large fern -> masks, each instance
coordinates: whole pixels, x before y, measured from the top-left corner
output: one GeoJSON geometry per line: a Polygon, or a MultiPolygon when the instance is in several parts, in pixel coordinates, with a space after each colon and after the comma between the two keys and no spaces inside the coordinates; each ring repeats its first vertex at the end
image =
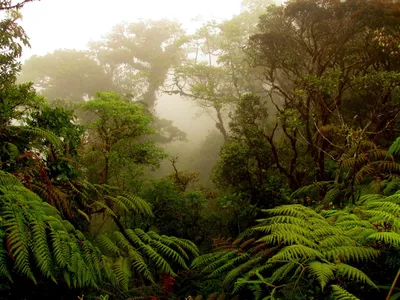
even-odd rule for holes
{"type": "MultiPolygon", "coordinates": [[[[373,264],[380,256],[396,257],[400,249],[400,192],[388,197],[380,195],[366,195],[360,199],[360,205],[341,210],[323,210],[319,213],[312,209],[301,205],[286,205],[263,211],[268,217],[259,220],[259,225],[255,226],[241,236],[253,237],[248,247],[240,247],[240,239],[233,245],[199,257],[193,262],[193,267],[202,269],[209,277],[224,276],[223,282],[227,285],[227,290],[232,289],[232,283],[236,281],[233,291],[238,293],[242,288],[259,287],[254,291],[270,294],[281,295],[278,297],[290,298],[289,293],[297,290],[300,295],[306,286],[319,285],[323,292],[337,296],[341,293],[343,297],[347,292],[336,287],[343,282],[358,283],[378,289],[370,277],[373,273],[367,274],[369,268],[359,268],[365,263],[373,264]]],[[[391,268],[395,270],[399,267],[400,261],[392,260],[391,268]]]]}
{"type": "Polygon", "coordinates": [[[74,287],[96,286],[104,280],[115,281],[108,258],[68,222],[62,219],[56,209],[43,201],[35,194],[26,188],[13,176],[4,172],[0,171],[0,206],[1,226],[0,233],[1,241],[0,256],[1,260],[0,275],[11,280],[14,273],[25,276],[35,282],[40,278],[47,278],[56,282],[61,280],[74,287]]]}
{"type": "Polygon", "coordinates": [[[338,167],[336,171],[335,178],[329,181],[320,181],[300,188],[292,194],[292,199],[303,199],[308,200],[308,204],[321,204],[326,207],[343,206],[351,200],[354,203],[360,196],[370,193],[378,193],[382,192],[386,185],[392,181],[398,182],[398,178],[400,174],[400,165],[394,158],[398,153],[398,148],[399,138],[394,142],[388,150],[379,148],[372,142],[366,139],[363,139],[359,141],[351,144],[338,161],[338,167]]]}
{"type": "Polygon", "coordinates": [[[114,257],[113,262],[113,267],[117,272],[117,279],[121,285],[127,288],[129,282],[133,278],[142,279],[143,283],[150,282],[154,282],[156,274],[165,273],[176,275],[174,269],[187,269],[187,263],[190,259],[198,256],[198,251],[196,246],[190,241],[166,236],[161,236],[154,232],[145,232],[140,229],[131,230],[127,229],[124,234],[119,231],[114,232],[110,236],[104,235],[99,235],[96,239],[96,243],[110,257],[114,257]]]}

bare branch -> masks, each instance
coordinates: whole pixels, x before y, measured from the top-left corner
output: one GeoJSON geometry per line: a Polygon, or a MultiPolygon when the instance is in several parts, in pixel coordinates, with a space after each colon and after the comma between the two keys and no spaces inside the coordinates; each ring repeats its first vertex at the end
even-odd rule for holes
{"type": "MultiPolygon", "coordinates": [[[[14,5],[11,5],[11,1],[4,2],[0,3],[0,10],[7,10],[20,9],[26,4],[30,2],[37,1],[35,0],[25,0],[23,1],[18,3],[14,5]]],[[[41,0],[37,0],[39,1],[41,0]]]]}

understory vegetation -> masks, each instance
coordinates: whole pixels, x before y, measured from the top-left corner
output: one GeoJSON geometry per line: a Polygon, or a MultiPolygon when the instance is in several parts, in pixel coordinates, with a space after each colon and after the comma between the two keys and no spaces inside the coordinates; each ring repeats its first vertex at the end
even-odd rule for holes
{"type": "Polygon", "coordinates": [[[91,42],[86,51],[60,50],[20,62],[23,47],[29,47],[29,39],[19,22],[23,5],[35,5],[34,0],[21,1],[0,0],[0,279],[0,299],[197,299],[381,299],[400,300],[400,2],[393,0],[291,0],[280,6],[268,0],[243,0],[241,13],[223,22],[212,21],[205,23],[193,34],[185,33],[180,24],[168,20],[122,23],[98,41],[91,42]],[[215,128],[198,147],[187,152],[185,161],[169,153],[175,143],[184,144],[187,137],[171,120],[160,118],[155,105],[164,93],[191,101],[210,116],[215,128]],[[156,173],[167,164],[168,176],[156,173]]]}

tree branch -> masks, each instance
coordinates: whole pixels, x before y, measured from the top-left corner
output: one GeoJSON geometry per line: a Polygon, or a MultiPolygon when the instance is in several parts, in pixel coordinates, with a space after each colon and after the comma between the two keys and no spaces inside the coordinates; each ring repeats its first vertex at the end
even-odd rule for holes
{"type": "MultiPolygon", "coordinates": [[[[30,2],[37,1],[35,0],[25,0],[23,1],[18,3],[14,5],[11,5],[11,1],[8,2],[10,3],[0,3],[0,10],[5,10],[20,9],[26,4],[30,2]]],[[[41,0],[37,0],[39,1],[41,0]]]]}

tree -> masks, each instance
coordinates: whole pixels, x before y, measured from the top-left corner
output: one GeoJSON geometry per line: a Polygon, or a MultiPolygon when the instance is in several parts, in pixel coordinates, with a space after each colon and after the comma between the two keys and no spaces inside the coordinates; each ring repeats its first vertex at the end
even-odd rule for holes
{"type": "Polygon", "coordinates": [[[169,69],[175,66],[182,58],[183,53],[182,46],[185,41],[185,35],[179,24],[166,20],[149,21],[134,23],[122,23],[114,27],[111,33],[107,35],[100,41],[91,43],[90,47],[98,61],[112,77],[114,84],[120,88],[119,93],[132,94],[134,98],[144,101],[152,110],[156,101],[156,94],[167,78],[169,69]]]}
{"type": "MultiPolygon", "coordinates": [[[[357,1],[292,1],[283,7],[271,6],[260,19],[259,27],[260,33],[252,36],[247,52],[256,67],[262,68],[268,93],[277,113],[275,124],[271,128],[282,128],[294,169],[279,169],[288,179],[291,187],[295,189],[302,184],[294,180],[302,171],[298,168],[300,153],[305,145],[307,156],[312,160],[314,179],[318,181],[327,179],[328,174],[326,166],[328,160],[338,161],[347,149],[346,141],[352,140],[348,133],[357,130],[367,139],[375,139],[382,134],[389,134],[398,121],[397,84],[391,81],[392,73],[397,67],[399,57],[383,51],[379,45],[379,33],[386,28],[392,28],[397,16],[398,4],[357,1]],[[362,98],[371,101],[366,106],[363,102],[362,118],[352,113],[349,107],[356,104],[353,100],[362,98]],[[383,115],[381,112],[388,109],[393,113],[383,115]],[[375,87],[365,82],[380,82],[375,87]]],[[[270,130],[267,139],[273,149],[279,149],[277,130],[270,130]]],[[[277,165],[288,158],[281,156],[273,156],[277,165]]]]}
{"type": "Polygon", "coordinates": [[[243,3],[242,12],[230,20],[219,23],[212,21],[205,24],[192,35],[187,47],[189,51],[187,59],[174,71],[173,82],[165,87],[165,92],[179,94],[194,101],[207,113],[214,119],[217,128],[227,141],[229,135],[226,123],[226,114],[236,105],[239,98],[246,93],[261,91],[260,81],[258,77],[258,72],[250,66],[243,50],[247,44],[249,36],[255,32],[258,15],[262,13],[270,1],[259,1],[259,3],[250,1],[243,3]]]}
{"type": "MultiPolygon", "coordinates": [[[[282,198],[276,190],[278,187],[274,186],[275,192],[270,193],[271,191],[269,186],[275,176],[275,168],[280,172],[286,172],[286,168],[290,168],[290,161],[276,163],[276,156],[281,155],[276,148],[272,148],[268,140],[269,131],[268,108],[265,102],[258,96],[249,94],[242,97],[239,101],[234,114],[232,114],[232,120],[229,124],[231,129],[231,136],[229,141],[227,141],[221,151],[220,158],[214,169],[214,181],[221,187],[232,186],[234,190],[245,194],[249,197],[252,204],[258,203],[263,206],[266,205],[275,205],[279,198],[282,198]],[[268,198],[268,204],[262,204],[260,203],[268,198]]],[[[285,186],[281,184],[281,189],[285,186]]]]}
{"type": "MultiPolygon", "coordinates": [[[[122,94],[129,98],[142,101],[150,112],[154,113],[154,105],[158,88],[163,84],[170,67],[178,61],[181,33],[177,23],[161,22],[135,23],[129,25],[122,25],[102,41],[91,44],[92,51],[58,50],[43,56],[33,56],[24,63],[21,75],[18,78],[20,82],[29,81],[35,82],[38,92],[50,100],[52,105],[75,109],[78,116],[78,122],[83,123],[90,122],[85,114],[76,107],[77,102],[94,98],[97,92],[113,92],[122,94]],[[123,35],[120,31],[121,27],[129,33],[132,45],[128,47],[123,35]],[[169,45],[164,49],[165,43],[169,45]]],[[[172,121],[159,118],[154,115],[154,122],[160,135],[155,138],[157,142],[166,143],[176,140],[185,140],[186,134],[173,125],[172,121]]]]}
{"type": "Polygon", "coordinates": [[[88,52],[71,50],[57,50],[52,53],[41,56],[32,56],[24,63],[21,75],[18,80],[21,82],[32,81],[39,90],[39,92],[49,100],[62,99],[77,102],[92,98],[97,91],[115,91],[116,89],[113,84],[111,76],[105,72],[105,71],[88,52]]]}
{"type": "Polygon", "coordinates": [[[123,188],[127,188],[127,181],[133,180],[137,176],[141,174],[145,165],[153,166],[157,166],[160,160],[165,157],[163,150],[155,146],[154,141],[150,140],[148,136],[155,133],[152,123],[152,119],[150,115],[146,114],[143,107],[136,103],[130,101],[115,93],[98,93],[96,98],[85,103],[82,107],[84,110],[94,115],[95,121],[88,125],[89,133],[86,143],[86,147],[85,160],[90,171],[88,174],[93,182],[108,184],[111,183],[123,188]]]}

